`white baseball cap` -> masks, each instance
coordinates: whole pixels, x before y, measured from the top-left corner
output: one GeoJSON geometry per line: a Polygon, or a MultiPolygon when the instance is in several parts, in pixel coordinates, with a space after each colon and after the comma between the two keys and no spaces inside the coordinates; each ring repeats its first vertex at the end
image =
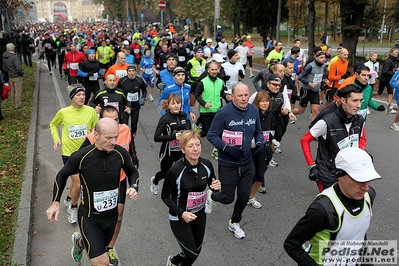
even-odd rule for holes
{"type": "Polygon", "coordinates": [[[224,61],[224,60],[221,54],[216,53],[212,56],[212,60],[217,62],[219,63],[223,63],[224,61]]]}
{"type": "Polygon", "coordinates": [[[126,40],[124,41],[123,42],[124,45],[129,45],[129,41],[126,40]]]}
{"type": "Polygon", "coordinates": [[[206,41],[206,43],[212,43],[212,39],[208,38],[206,41]]]}
{"type": "Polygon", "coordinates": [[[371,181],[377,179],[381,179],[381,177],[374,168],[372,160],[369,154],[365,151],[359,148],[355,147],[349,147],[339,151],[335,159],[335,165],[337,169],[345,171],[351,178],[357,182],[363,183],[371,181]]]}

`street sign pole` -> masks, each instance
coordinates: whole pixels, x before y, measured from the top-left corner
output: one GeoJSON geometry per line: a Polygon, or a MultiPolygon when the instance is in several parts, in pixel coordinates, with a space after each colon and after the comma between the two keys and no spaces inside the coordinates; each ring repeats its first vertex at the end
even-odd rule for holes
{"type": "Polygon", "coordinates": [[[161,9],[161,29],[163,29],[163,9],[161,9]]]}

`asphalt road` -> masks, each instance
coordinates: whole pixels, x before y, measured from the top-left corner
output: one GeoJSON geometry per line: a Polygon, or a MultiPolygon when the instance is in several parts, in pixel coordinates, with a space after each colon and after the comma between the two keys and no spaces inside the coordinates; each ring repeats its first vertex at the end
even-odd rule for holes
{"type": "MultiPolygon", "coordinates": [[[[274,156],[280,165],[275,168],[270,167],[266,174],[268,194],[256,196],[263,205],[262,209],[255,209],[249,206],[245,209],[241,225],[247,237],[238,241],[228,229],[228,221],[232,211],[232,205],[217,204],[212,214],[208,215],[206,233],[202,251],[195,265],[269,265],[296,265],[283,250],[283,242],[287,235],[315,197],[318,191],[314,182],[309,181],[307,166],[300,147],[299,138],[307,131],[309,110],[299,117],[296,124],[290,124],[281,146],[282,153],[274,156]]],[[[140,113],[140,120],[136,140],[137,149],[140,162],[140,185],[139,198],[135,203],[127,200],[122,227],[116,246],[121,265],[137,265],[152,266],[165,265],[168,256],[179,252],[177,243],[170,229],[168,219],[168,210],[159,197],[151,194],[149,189],[150,179],[160,168],[157,156],[160,145],[153,142],[153,134],[160,116],[156,108],[156,102],[160,96],[156,91],[153,102],[146,102],[140,113]]],[[[39,64],[40,71],[39,106],[39,120],[37,126],[37,175],[33,185],[35,199],[32,203],[33,209],[32,242],[30,246],[31,266],[76,265],[70,256],[71,233],[79,227],[68,223],[66,210],[63,206],[58,222],[52,224],[46,219],[45,211],[50,205],[54,179],[57,172],[63,166],[60,154],[54,151],[48,123],[59,108],[70,104],[70,100],[66,93],[67,82],[59,79],[57,71],[53,69],[53,76],[49,76],[45,64],[39,64]]],[[[367,150],[374,156],[375,166],[383,179],[372,183],[378,194],[373,209],[373,217],[367,239],[384,240],[395,240],[399,239],[398,224],[398,164],[397,155],[399,143],[399,133],[389,129],[395,116],[372,110],[366,125],[368,141],[367,150]]],[[[217,169],[217,161],[210,157],[212,146],[204,138],[202,156],[211,160],[217,169]]],[[[251,80],[245,77],[244,83],[250,84],[251,90],[254,91],[251,80]]],[[[80,265],[88,265],[87,259],[83,259],[80,265]]],[[[315,149],[317,142],[311,146],[315,149]]],[[[67,195],[65,190],[62,199],[67,195]]]]}

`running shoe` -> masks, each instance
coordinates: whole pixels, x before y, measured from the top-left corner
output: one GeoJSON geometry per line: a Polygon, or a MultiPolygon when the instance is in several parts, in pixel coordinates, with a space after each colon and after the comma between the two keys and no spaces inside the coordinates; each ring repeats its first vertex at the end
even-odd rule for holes
{"type": "Polygon", "coordinates": [[[263,184],[258,188],[258,192],[264,194],[266,194],[267,190],[266,192],[266,188],[263,184]]]}
{"type": "Polygon", "coordinates": [[[73,245],[71,251],[71,255],[73,259],[77,262],[80,262],[82,258],[83,252],[83,246],[81,246],[81,240],[82,238],[80,232],[76,231],[72,234],[72,241],[73,245]]]}
{"type": "Polygon", "coordinates": [[[230,219],[229,222],[229,230],[233,232],[234,232],[234,236],[238,239],[241,239],[245,237],[245,233],[241,228],[239,223],[232,223],[230,219]]]}
{"type": "Polygon", "coordinates": [[[64,76],[64,80],[67,81],[68,79],[68,77],[66,76],[64,76]]]}
{"type": "Polygon", "coordinates": [[[251,198],[249,199],[247,204],[250,205],[255,208],[258,209],[262,207],[262,205],[254,196],[251,200],[251,198]]]}
{"type": "Polygon", "coordinates": [[[250,74],[249,77],[252,78],[255,76],[252,74],[250,74]]]}
{"type": "Polygon", "coordinates": [[[60,77],[60,80],[63,80],[62,74],[60,77]]]}
{"type": "Polygon", "coordinates": [[[119,264],[119,260],[117,258],[113,248],[112,248],[108,250],[107,253],[110,261],[110,265],[115,266],[117,266],[119,264]]]}
{"type": "Polygon", "coordinates": [[[205,204],[205,213],[210,214],[212,211],[213,207],[215,204],[215,203],[211,198],[212,192],[213,191],[209,190],[207,192],[207,198],[205,204]]]}
{"type": "Polygon", "coordinates": [[[218,160],[218,150],[217,149],[213,149],[211,156],[216,160],[218,160]]]}
{"type": "Polygon", "coordinates": [[[178,266],[176,265],[171,262],[171,261],[173,257],[174,256],[170,255],[167,260],[167,262],[166,266],[178,266]]]}
{"type": "Polygon", "coordinates": [[[385,111],[386,115],[390,115],[389,114],[392,109],[392,103],[388,103],[390,104],[387,104],[385,111]]]}
{"type": "Polygon", "coordinates": [[[390,112],[390,114],[396,114],[398,112],[396,110],[392,109],[390,112]]]}
{"type": "Polygon", "coordinates": [[[78,209],[77,207],[75,208],[71,208],[69,212],[68,221],[72,224],[77,222],[77,217],[78,209]]]}
{"type": "Polygon", "coordinates": [[[280,148],[276,148],[275,152],[274,153],[280,154],[282,152],[280,148]]]}
{"type": "Polygon", "coordinates": [[[70,211],[72,203],[70,198],[65,198],[64,200],[64,204],[65,204],[67,208],[67,212],[70,213],[70,211]]]}
{"type": "Polygon", "coordinates": [[[392,129],[395,131],[399,131],[399,125],[397,123],[393,123],[391,126],[391,130],[392,129]]]}
{"type": "Polygon", "coordinates": [[[52,72],[49,72],[49,75],[52,75],[52,72]]]}
{"type": "Polygon", "coordinates": [[[154,100],[153,96],[151,95],[153,94],[148,94],[148,98],[150,102],[153,102],[154,100]]]}
{"type": "Polygon", "coordinates": [[[367,107],[366,111],[367,113],[367,115],[371,115],[370,109],[367,107]]]}
{"type": "Polygon", "coordinates": [[[275,159],[273,157],[269,163],[269,166],[273,167],[277,167],[278,165],[277,161],[273,160],[275,159]]]}
{"type": "Polygon", "coordinates": [[[159,186],[155,184],[154,183],[155,176],[152,176],[151,179],[150,191],[155,195],[157,195],[159,190],[159,186]]]}
{"type": "Polygon", "coordinates": [[[295,124],[297,122],[294,120],[289,120],[290,125],[291,124],[295,124]]]}

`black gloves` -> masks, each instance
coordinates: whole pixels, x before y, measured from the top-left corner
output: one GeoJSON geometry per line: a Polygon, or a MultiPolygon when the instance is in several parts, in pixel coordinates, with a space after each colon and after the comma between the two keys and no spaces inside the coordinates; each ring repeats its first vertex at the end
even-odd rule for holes
{"type": "Polygon", "coordinates": [[[226,145],[225,149],[223,150],[227,153],[233,157],[238,158],[242,156],[244,152],[245,151],[235,146],[232,146],[226,145]]]}
{"type": "Polygon", "coordinates": [[[313,167],[309,169],[309,179],[312,181],[316,181],[318,179],[319,171],[316,166],[313,166],[313,167]]]}
{"type": "Polygon", "coordinates": [[[264,145],[262,144],[257,144],[255,148],[253,150],[253,155],[257,156],[260,155],[264,152],[264,145]]]}
{"type": "Polygon", "coordinates": [[[95,74],[94,73],[93,71],[89,71],[88,74],[89,77],[91,77],[95,74]]]}
{"type": "Polygon", "coordinates": [[[383,105],[379,105],[381,106],[378,106],[377,110],[380,111],[385,111],[385,107],[383,105]]]}
{"type": "Polygon", "coordinates": [[[238,73],[241,78],[244,78],[245,77],[245,73],[240,69],[238,73]]]}

